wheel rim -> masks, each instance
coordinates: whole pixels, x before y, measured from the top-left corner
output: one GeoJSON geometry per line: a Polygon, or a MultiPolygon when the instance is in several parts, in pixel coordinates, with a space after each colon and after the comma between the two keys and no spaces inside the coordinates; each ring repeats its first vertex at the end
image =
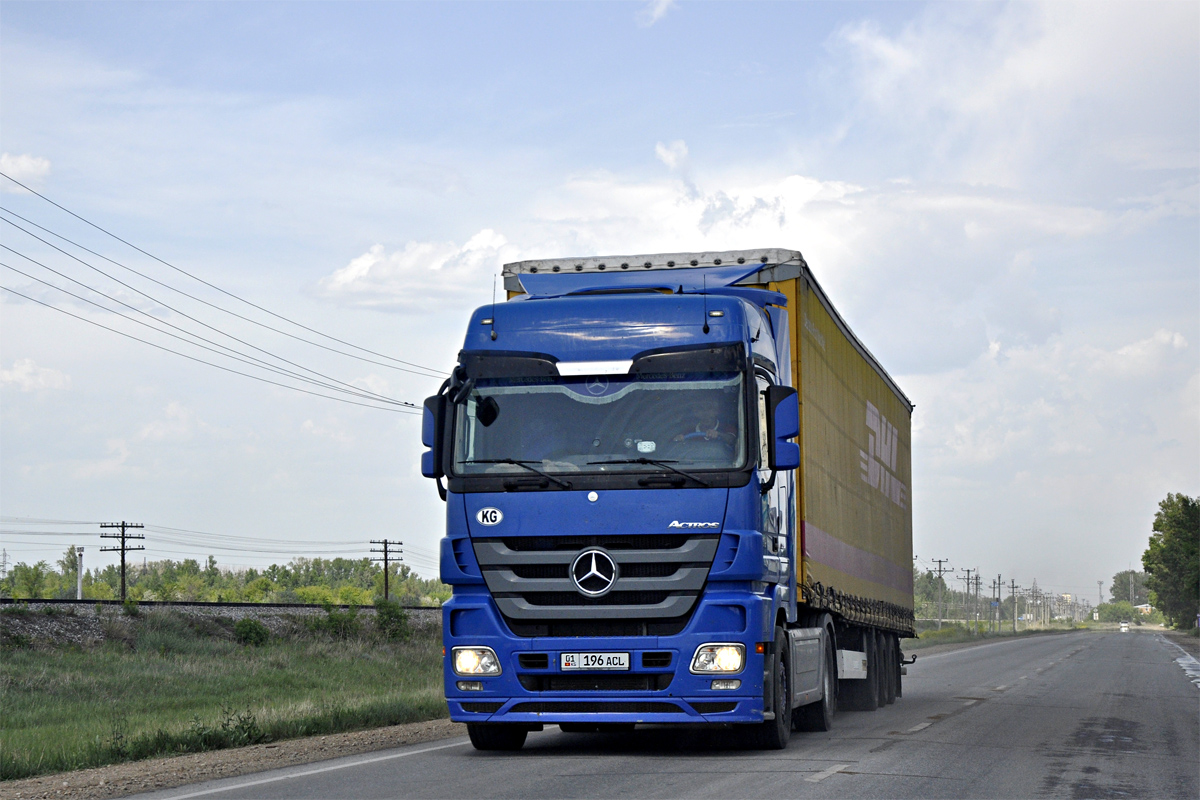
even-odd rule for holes
{"type": "Polygon", "coordinates": [[[777,701],[780,707],[777,716],[784,722],[787,729],[790,729],[791,705],[788,687],[787,665],[781,654],[779,661],[779,683],[780,691],[777,701]]]}

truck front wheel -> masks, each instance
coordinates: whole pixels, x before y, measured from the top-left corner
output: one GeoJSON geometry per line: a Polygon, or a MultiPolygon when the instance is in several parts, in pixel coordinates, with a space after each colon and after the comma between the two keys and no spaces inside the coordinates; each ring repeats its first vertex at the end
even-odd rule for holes
{"type": "Polygon", "coordinates": [[[791,656],[788,636],[782,628],[776,628],[773,652],[769,658],[765,677],[773,683],[772,700],[772,708],[766,710],[774,712],[774,718],[752,727],[750,733],[750,743],[758,749],[777,750],[787,748],[792,728],[792,713],[791,656]]]}
{"type": "Polygon", "coordinates": [[[515,751],[522,747],[526,739],[528,731],[524,726],[509,724],[468,723],[467,727],[470,740],[475,749],[483,751],[488,750],[515,751]]]}

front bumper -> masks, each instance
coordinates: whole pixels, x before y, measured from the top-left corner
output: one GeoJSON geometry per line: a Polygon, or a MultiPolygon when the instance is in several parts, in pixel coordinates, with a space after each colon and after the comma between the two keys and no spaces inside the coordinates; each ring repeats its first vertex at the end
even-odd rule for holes
{"type": "Polygon", "coordinates": [[[547,724],[562,722],[613,723],[748,723],[763,722],[763,655],[755,652],[755,643],[770,641],[770,598],[744,591],[708,590],[701,598],[685,630],[673,636],[580,637],[517,637],[509,632],[488,593],[482,589],[476,593],[459,591],[443,608],[445,688],[451,719],[460,722],[547,724]],[[695,675],[688,670],[697,647],[713,642],[739,642],[746,645],[746,663],[740,673],[695,675]],[[499,659],[501,674],[493,676],[461,676],[454,673],[449,653],[457,646],[490,646],[499,659]],[[561,671],[559,656],[565,652],[629,652],[629,671],[561,671]],[[736,690],[713,690],[713,680],[738,679],[742,683],[736,690]],[[482,690],[465,691],[458,688],[458,681],[478,681],[482,690]]]}

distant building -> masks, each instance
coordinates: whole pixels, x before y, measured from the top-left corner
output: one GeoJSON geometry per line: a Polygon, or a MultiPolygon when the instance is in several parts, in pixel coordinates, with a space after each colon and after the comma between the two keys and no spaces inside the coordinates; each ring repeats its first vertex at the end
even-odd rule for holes
{"type": "Polygon", "coordinates": [[[1147,603],[1134,606],[1135,609],[1143,615],[1150,615],[1155,609],[1149,604],[1147,603]]]}

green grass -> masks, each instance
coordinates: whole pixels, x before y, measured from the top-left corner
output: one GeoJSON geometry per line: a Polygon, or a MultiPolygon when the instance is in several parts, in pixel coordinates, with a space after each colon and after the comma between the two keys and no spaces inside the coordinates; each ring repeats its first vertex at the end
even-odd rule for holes
{"type": "MultiPolygon", "coordinates": [[[[946,623],[941,630],[934,628],[919,632],[918,639],[906,639],[902,641],[901,647],[903,651],[918,650],[935,645],[989,640],[1014,636],[1011,627],[997,632],[989,632],[985,629],[975,634],[967,626],[946,623]]],[[[1078,629],[1066,623],[1050,627],[1027,630],[1022,627],[1015,636],[1028,636],[1052,633],[1060,633],[1078,629]]]]}
{"type": "Polygon", "coordinates": [[[13,779],[141,758],[446,717],[441,671],[441,642],[436,631],[417,634],[407,641],[393,640],[367,630],[344,639],[298,625],[293,636],[271,637],[261,646],[239,644],[232,634],[232,623],[196,622],[171,612],[143,612],[138,620],[108,620],[109,641],[93,650],[75,647],[31,648],[24,641],[4,648],[0,664],[0,779],[13,779]]]}

